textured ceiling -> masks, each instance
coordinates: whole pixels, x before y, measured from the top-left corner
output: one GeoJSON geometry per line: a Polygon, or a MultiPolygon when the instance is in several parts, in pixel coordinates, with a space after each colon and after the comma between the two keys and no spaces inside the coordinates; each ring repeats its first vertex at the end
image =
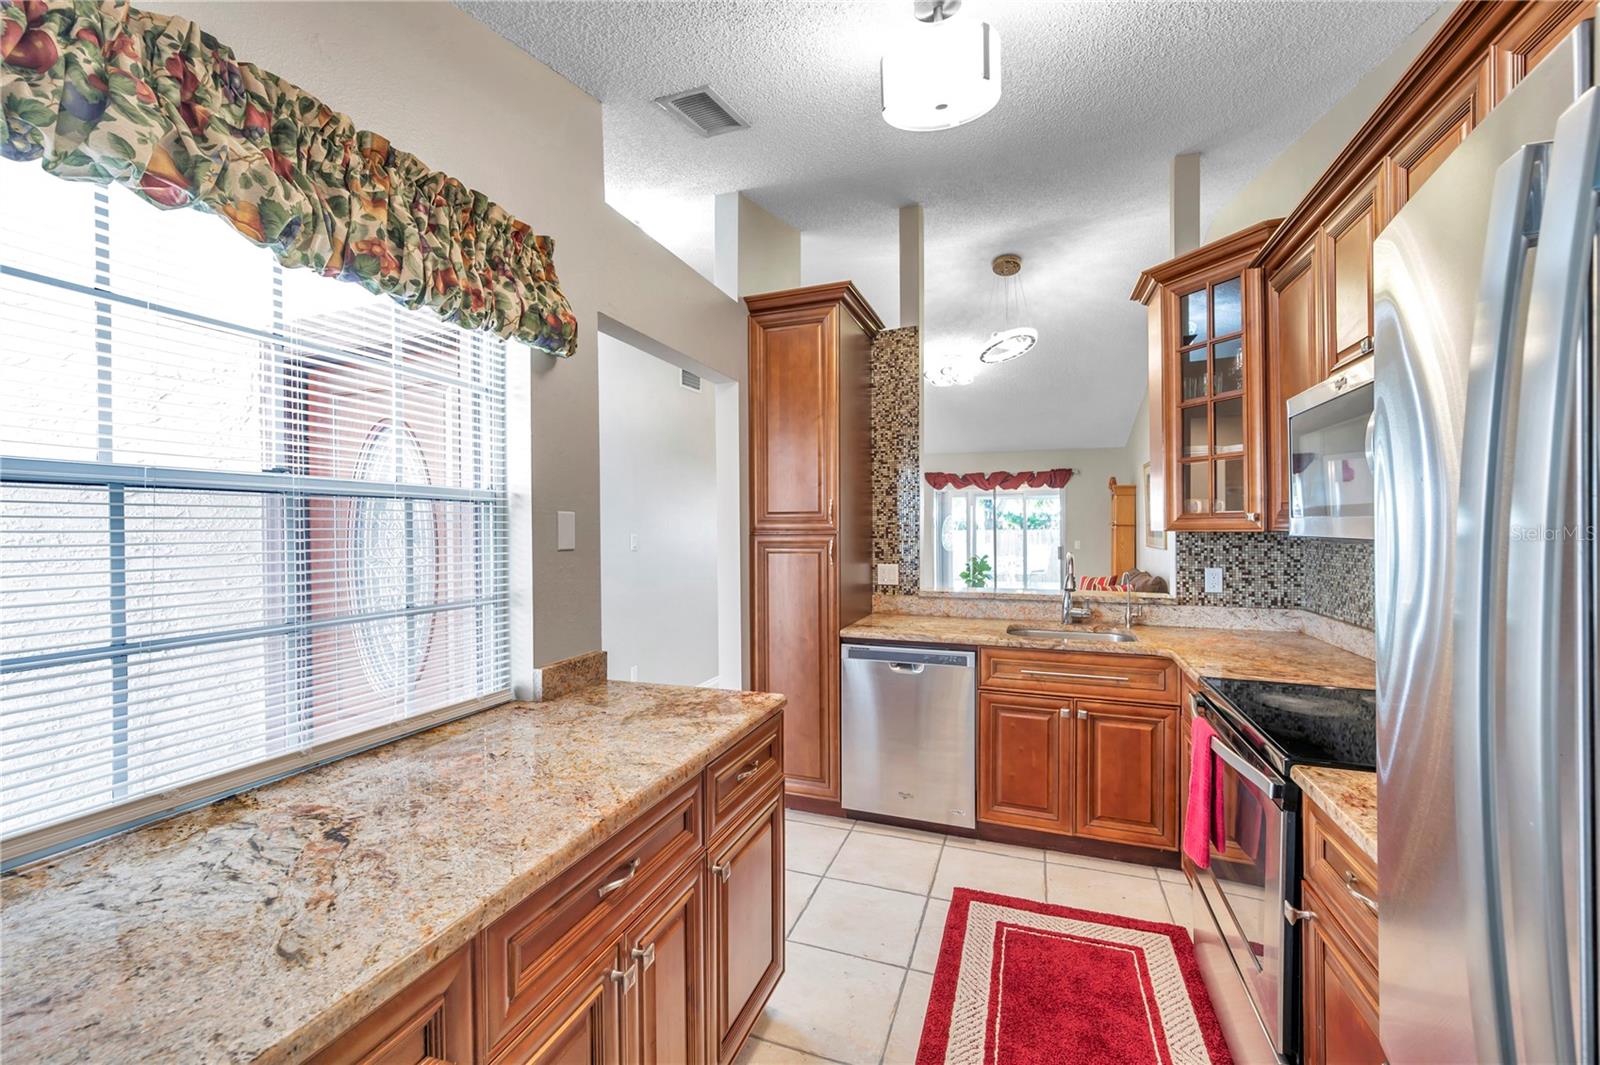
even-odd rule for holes
{"type": "Polygon", "coordinates": [[[912,24],[909,2],[620,2],[593,0],[498,3],[473,1],[458,5],[603,102],[607,197],[704,273],[710,274],[711,196],[738,189],[802,232],[806,282],[853,277],[891,325],[898,319],[896,209],[913,201],[925,205],[925,358],[976,345],[1000,324],[989,261],[1000,251],[1020,252],[1031,321],[1042,337],[1030,355],[984,372],[972,386],[929,391],[925,448],[937,452],[1122,446],[1144,395],[1144,312],[1126,298],[1140,269],[1168,257],[1167,184],[1173,154],[1202,152],[1202,219],[1208,218],[1434,10],[1433,2],[1072,3],[1037,0],[967,0],[958,18],[985,18],[1003,38],[1003,99],[987,116],[955,130],[911,134],[890,128],[879,117],[878,63],[886,42],[912,24]],[[655,96],[710,83],[753,127],[706,140],[654,106],[655,96]]]}

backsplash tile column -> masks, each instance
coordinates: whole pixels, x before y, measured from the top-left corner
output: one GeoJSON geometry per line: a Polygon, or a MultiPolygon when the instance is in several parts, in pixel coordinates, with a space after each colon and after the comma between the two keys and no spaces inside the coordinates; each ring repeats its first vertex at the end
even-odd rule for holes
{"type": "Polygon", "coordinates": [[[874,563],[896,564],[899,568],[899,585],[875,585],[875,592],[894,595],[916,595],[920,584],[920,432],[921,372],[917,326],[884,330],[874,338],[871,355],[871,481],[873,505],[874,563]]]}
{"type": "Polygon", "coordinates": [[[1288,609],[1302,609],[1370,630],[1374,627],[1375,586],[1372,542],[1292,537],[1281,534],[1176,532],[1175,601],[1182,604],[1288,609]],[[1204,569],[1217,566],[1225,571],[1223,593],[1204,593],[1204,569]]]}

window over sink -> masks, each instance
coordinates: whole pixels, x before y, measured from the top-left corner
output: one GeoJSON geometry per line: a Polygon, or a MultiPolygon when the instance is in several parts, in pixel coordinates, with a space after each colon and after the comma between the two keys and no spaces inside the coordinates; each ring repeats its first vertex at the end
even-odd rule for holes
{"type": "Polygon", "coordinates": [[[1064,531],[1065,489],[924,489],[924,521],[932,533],[931,576],[937,591],[1052,592],[1061,590],[1064,531]]]}
{"type": "Polygon", "coordinates": [[[31,164],[0,164],[6,203],[29,205],[0,218],[0,711],[0,840],[8,864],[78,838],[156,816],[509,698],[505,342],[306,270],[284,270],[270,253],[198,211],[162,212],[124,190],[58,180],[31,164]]]}

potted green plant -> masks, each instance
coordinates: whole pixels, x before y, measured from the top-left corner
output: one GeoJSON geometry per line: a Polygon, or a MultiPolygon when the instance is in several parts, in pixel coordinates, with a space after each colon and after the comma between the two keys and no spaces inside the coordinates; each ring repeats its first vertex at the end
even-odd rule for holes
{"type": "Polygon", "coordinates": [[[959,573],[959,577],[969,589],[976,589],[986,587],[990,582],[992,575],[992,567],[987,555],[970,557],[967,568],[959,573]]]}

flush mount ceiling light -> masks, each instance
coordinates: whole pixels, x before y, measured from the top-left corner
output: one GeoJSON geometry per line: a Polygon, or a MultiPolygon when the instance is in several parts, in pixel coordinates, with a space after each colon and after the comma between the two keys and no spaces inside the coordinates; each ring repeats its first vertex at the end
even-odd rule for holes
{"type": "Polygon", "coordinates": [[[1012,253],[997,255],[990,265],[996,277],[997,301],[1003,303],[1004,327],[992,333],[987,344],[978,354],[979,361],[988,364],[998,364],[1017,358],[1032,349],[1038,341],[1038,331],[1030,326],[1013,324],[1013,316],[1025,320],[1027,316],[1026,298],[1020,273],[1022,268],[1022,256],[1012,253]]]}
{"type": "Polygon", "coordinates": [[[912,5],[918,23],[883,56],[880,64],[882,116],[889,125],[908,131],[932,131],[953,128],[983,116],[997,104],[1001,95],[1000,35],[987,23],[974,19],[954,20],[962,0],[918,0],[912,5]]]}

